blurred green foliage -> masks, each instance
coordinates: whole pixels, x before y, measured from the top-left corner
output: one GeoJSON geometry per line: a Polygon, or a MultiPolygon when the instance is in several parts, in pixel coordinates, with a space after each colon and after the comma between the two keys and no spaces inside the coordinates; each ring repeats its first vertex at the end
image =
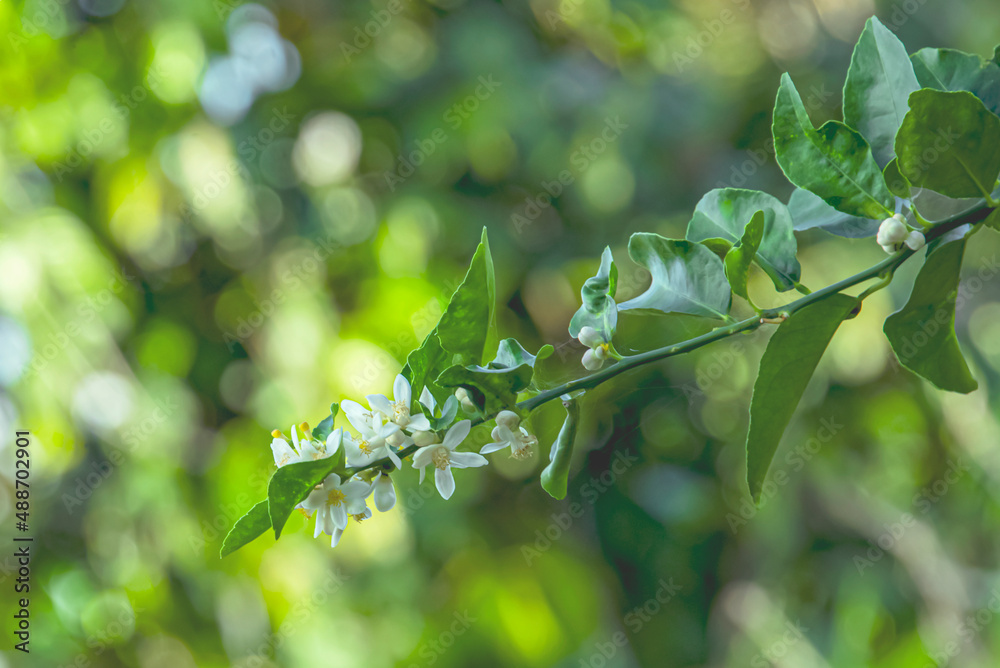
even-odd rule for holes
{"type": "MultiPolygon", "coordinates": [[[[560,430],[562,407],[547,405],[531,419],[544,454],[463,472],[449,503],[404,476],[398,510],[373,518],[332,550],[294,515],[280,543],[264,537],[223,562],[216,557],[226,530],[263,494],[272,467],[268,431],[325,414],[330,402],[388,390],[407,353],[432,329],[486,225],[497,267],[498,331],[534,349],[551,342],[566,375],[583,373],[565,327],[606,243],[619,261],[618,301],[640,294],[648,278],[625,258],[628,233],[649,230],[680,238],[698,199],[711,187],[747,185],[786,199],[791,191],[774,162],[769,118],[781,71],[791,71],[815,123],[836,115],[850,50],[867,16],[876,13],[909,47],[947,46],[987,55],[998,40],[994,1],[681,0],[667,4],[597,0],[455,0],[255,5],[109,0],[6,0],[0,4],[0,494],[5,546],[14,532],[13,433],[32,430],[32,653],[12,651],[14,550],[0,559],[5,644],[0,666],[298,666],[879,666],[994,666],[1000,651],[998,400],[1000,314],[995,235],[969,249],[957,328],[982,389],[968,396],[943,395],[897,367],[879,327],[905,298],[911,267],[837,333],[779,450],[759,510],[751,505],[742,482],[746,405],[766,333],[740,337],[625,376],[585,397],[566,500],[554,502],[536,484],[546,448],[560,430]]],[[[832,238],[815,229],[799,235],[802,283],[821,286],[871,264],[882,255],[873,241],[832,238]]],[[[626,353],[696,334],[696,321],[655,328],[642,316],[624,315],[617,325],[626,353]]],[[[762,308],[785,301],[757,271],[749,289],[762,308]]]]}

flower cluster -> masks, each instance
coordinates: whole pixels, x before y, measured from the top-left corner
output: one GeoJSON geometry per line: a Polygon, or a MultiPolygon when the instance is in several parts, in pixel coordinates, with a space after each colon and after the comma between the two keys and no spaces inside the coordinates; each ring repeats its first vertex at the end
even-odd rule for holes
{"type": "Polygon", "coordinates": [[[906,223],[902,214],[896,213],[891,217],[884,220],[880,226],[876,238],[877,242],[887,253],[891,254],[901,249],[904,245],[914,251],[918,250],[925,245],[924,235],[920,232],[909,227],[906,223]]]}
{"type": "MultiPolygon", "coordinates": [[[[278,430],[273,431],[271,447],[275,463],[279,468],[290,464],[331,457],[343,448],[347,465],[356,471],[345,479],[333,472],[297,506],[308,517],[315,517],[314,538],[324,532],[331,537],[331,546],[337,545],[350,519],[360,522],[373,516],[367,502],[371,497],[377,510],[387,512],[396,505],[396,492],[388,472],[402,470],[404,450],[416,445],[411,467],[419,470],[419,484],[423,483],[428,465],[433,468],[435,485],[442,498],[449,499],[455,490],[454,469],[481,467],[489,462],[483,455],[509,447],[512,457],[521,459],[529,457],[538,440],[520,425],[520,418],[512,411],[503,411],[497,415],[493,436],[494,442],[486,445],[477,453],[458,450],[469,434],[473,425],[468,418],[435,432],[428,416],[435,417],[437,402],[425,386],[417,405],[423,412],[413,412],[412,388],[405,376],[397,375],[391,399],[383,395],[367,395],[368,409],[354,401],[346,400],[339,404],[355,433],[350,433],[341,428],[332,431],[324,441],[314,437],[307,423],[292,427],[290,439],[278,430]],[[380,467],[373,465],[387,459],[394,469],[385,464],[380,467]]],[[[455,399],[468,411],[475,406],[467,390],[459,389],[455,399]]]]}

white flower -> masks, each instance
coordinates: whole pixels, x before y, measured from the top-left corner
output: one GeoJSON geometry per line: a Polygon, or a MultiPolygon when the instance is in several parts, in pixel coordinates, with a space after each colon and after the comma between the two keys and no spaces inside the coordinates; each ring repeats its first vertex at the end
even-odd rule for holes
{"type": "Polygon", "coordinates": [[[430,423],[424,414],[411,415],[412,397],[412,392],[410,384],[406,378],[400,374],[396,376],[393,389],[393,402],[383,395],[368,395],[367,399],[373,410],[378,412],[403,429],[414,430],[430,430],[430,423]]]}
{"type": "Polygon", "coordinates": [[[905,241],[910,233],[903,216],[897,213],[891,217],[884,220],[881,224],[876,237],[877,243],[888,253],[894,253],[899,249],[899,245],[905,241]]]}
{"type": "Polygon", "coordinates": [[[610,345],[593,327],[585,326],[581,328],[577,338],[581,344],[590,348],[583,354],[582,363],[585,368],[592,371],[600,369],[609,355],[610,345]]]}
{"type": "Polygon", "coordinates": [[[335,453],[340,446],[342,430],[337,430],[329,435],[325,444],[312,438],[308,424],[304,422],[298,427],[302,429],[303,435],[301,439],[295,425],[291,427],[292,441],[291,445],[281,432],[277,430],[272,432],[273,439],[271,445],[275,463],[279,468],[288,464],[321,459],[328,457],[335,453]]]}
{"type": "Polygon", "coordinates": [[[396,502],[396,495],[393,484],[389,476],[380,471],[374,481],[374,491],[373,493],[375,506],[381,512],[386,512],[392,509],[396,502]]]}
{"type": "Polygon", "coordinates": [[[485,455],[507,447],[511,447],[511,456],[516,459],[523,459],[530,456],[532,447],[538,444],[537,438],[519,425],[520,419],[517,414],[511,411],[501,411],[496,418],[497,425],[492,432],[494,443],[488,444],[480,450],[480,454],[485,455]]]}
{"type": "Polygon", "coordinates": [[[435,484],[443,499],[449,499],[455,490],[455,483],[451,468],[458,468],[479,467],[487,464],[488,460],[479,454],[468,452],[456,452],[455,450],[468,435],[471,429],[471,422],[467,420],[462,420],[451,427],[446,434],[442,443],[429,445],[418,450],[414,456],[412,466],[420,469],[420,478],[418,482],[423,483],[425,468],[429,465],[433,465],[435,469],[435,484]]]}
{"type": "Polygon", "coordinates": [[[400,430],[399,426],[393,422],[382,423],[381,415],[375,414],[370,424],[361,423],[356,426],[361,434],[357,442],[351,441],[346,444],[346,456],[348,465],[353,467],[366,466],[381,458],[388,457],[397,468],[401,467],[401,461],[387,441],[391,437],[400,430]]]}
{"type": "Polygon", "coordinates": [[[347,525],[349,517],[354,517],[358,522],[371,516],[366,500],[372,491],[372,485],[357,478],[342,482],[336,473],[332,473],[310,493],[302,504],[303,508],[309,511],[317,510],[314,537],[318,537],[322,532],[332,536],[331,545],[335,547],[347,525]]]}
{"type": "Polygon", "coordinates": [[[352,426],[359,431],[364,427],[370,428],[373,420],[373,411],[366,409],[358,403],[352,400],[344,400],[339,404],[341,408],[352,426]]]}
{"type": "Polygon", "coordinates": [[[920,232],[915,230],[910,232],[904,241],[906,246],[915,251],[921,249],[925,244],[925,236],[920,232]]]}

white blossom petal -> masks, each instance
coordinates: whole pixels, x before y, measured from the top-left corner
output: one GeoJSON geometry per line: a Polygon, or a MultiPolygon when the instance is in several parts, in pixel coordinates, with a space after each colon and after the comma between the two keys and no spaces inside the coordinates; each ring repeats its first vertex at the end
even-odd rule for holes
{"type": "Polygon", "coordinates": [[[583,326],[579,332],[577,337],[581,344],[590,348],[594,348],[604,343],[603,337],[597,332],[595,328],[588,326],[583,326]]]}
{"type": "Polygon", "coordinates": [[[335,528],[334,529],[331,535],[331,547],[335,548],[339,542],[343,534],[343,529],[335,528]]]}
{"type": "Polygon", "coordinates": [[[345,503],[341,502],[337,504],[329,506],[329,511],[333,524],[336,528],[343,529],[346,527],[348,520],[348,515],[345,503]]]}
{"type": "Polygon", "coordinates": [[[450,456],[451,466],[455,468],[461,468],[480,467],[488,464],[488,460],[480,454],[469,452],[453,452],[450,456]]]}
{"type": "Polygon", "coordinates": [[[394,380],[393,393],[393,398],[396,403],[401,403],[409,409],[412,404],[412,392],[410,384],[402,374],[398,374],[394,380]]]}
{"type": "Polygon", "coordinates": [[[385,395],[367,395],[366,399],[373,410],[377,411],[387,417],[392,417],[393,411],[392,403],[385,395]]]}
{"type": "Polygon", "coordinates": [[[464,441],[471,431],[471,420],[462,420],[451,427],[446,434],[443,440],[442,444],[450,450],[453,450],[464,441]]]}
{"type": "Polygon", "coordinates": [[[393,508],[396,502],[396,496],[393,484],[388,476],[380,472],[375,480],[374,501],[376,508],[381,512],[387,512],[393,508]]]}
{"type": "Polygon", "coordinates": [[[496,442],[485,445],[480,451],[480,454],[483,455],[492,453],[508,447],[511,444],[507,442],[496,442]]]}
{"type": "Polygon", "coordinates": [[[455,489],[455,482],[450,466],[443,469],[435,469],[435,483],[437,488],[443,499],[448,500],[452,495],[455,489]]]}
{"type": "Polygon", "coordinates": [[[372,414],[370,410],[366,409],[358,403],[352,400],[343,400],[340,404],[340,408],[344,413],[352,426],[359,431],[363,432],[366,429],[370,429],[372,421],[372,414]]]}
{"type": "Polygon", "coordinates": [[[411,431],[428,431],[431,427],[429,420],[424,414],[410,415],[409,421],[406,426],[406,429],[411,431]]]}

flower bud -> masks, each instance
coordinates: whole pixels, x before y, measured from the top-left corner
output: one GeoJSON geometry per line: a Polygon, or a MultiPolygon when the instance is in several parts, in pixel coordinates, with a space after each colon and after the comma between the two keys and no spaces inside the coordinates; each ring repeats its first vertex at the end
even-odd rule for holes
{"type": "Polygon", "coordinates": [[[906,239],[909,233],[906,224],[894,216],[883,221],[878,231],[876,239],[878,244],[884,248],[889,247],[893,247],[906,239]]]}
{"type": "Polygon", "coordinates": [[[910,249],[915,251],[921,249],[925,244],[925,237],[921,232],[914,230],[908,235],[904,242],[910,249]]]}
{"type": "Polygon", "coordinates": [[[423,447],[437,443],[437,438],[433,432],[425,431],[417,431],[412,434],[413,441],[418,447],[423,447]]]}
{"type": "Polygon", "coordinates": [[[516,429],[520,423],[520,419],[516,412],[505,410],[498,413],[495,419],[497,425],[502,425],[512,430],[516,429]]]}
{"type": "Polygon", "coordinates": [[[583,354],[582,363],[585,368],[592,371],[595,371],[599,369],[603,366],[604,360],[598,357],[593,349],[589,349],[583,354]]]}
{"type": "Polygon", "coordinates": [[[455,397],[458,399],[463,410],[469,413],[473,413],[477,412],[477,408],[472,399],[468,391],[464,388],[460,387],[455,392],[455,397]]]}
{"type": "Polygon", "coordinates": [[[603,337],[592,327],[588,326],[584,326],[580,331],[577,337],[581,344],[592,349],[604,343],[603,337]]]}
{"type": "Polygon", "coordinates": [[[399,447],[403,445],[406,439],[405,434],[401,431],[397,431],[392,434],[386,438],[386,442],[391,446],[395,447],[399,447]]]}

